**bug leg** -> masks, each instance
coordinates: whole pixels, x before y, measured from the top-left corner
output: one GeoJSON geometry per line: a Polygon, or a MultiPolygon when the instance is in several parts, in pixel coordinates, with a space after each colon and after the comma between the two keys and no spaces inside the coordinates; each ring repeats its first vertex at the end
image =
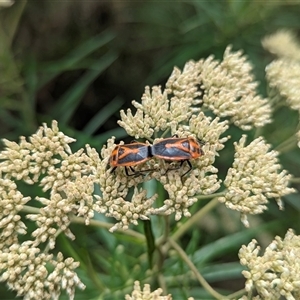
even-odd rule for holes
{"type": "Polygon", "coordinates": [[[136,172],[134,168],[132,166],[126,167],[125,165],[125,172],[127,176],[138,176],[139,174],[139,172],[136,172]],[[129,174],[128,169],[129,167],[132,172],[132,174],[129,174]]]}
{"type": "Polygon", "coordinates": [[[110,173],[114,173],[114,171],[115,171],[117,167],[113,167],[111,171],[110,172],[110,173]]]}
{"type": "Polygon", "coordinates": [[[180,162],[179,166],[177,166],[173,168],[168,168],[164,174],[165,176],[169,171],[176,170],[177,170],[181,168],[185,160],[184,160],[180,162]]]}
{"type": "Polygon", "coordinates": [[[166,173],[173,170],[175,170],[180,169],[184,163],[184,162],[188,162],[187,163],[189,167],[189,168],[185,173],[181,175],[181,178],[188,174],[192,169],[192,166],[189,160],[182,160],[180,163],[180,165],[174,168],[168,168],[164,175],[168,174],[166,173]]]}
{"type": "MultiPolygon", "coordinates": [[[[187,174],[192,170],[192,166],[189,160],[186,160],[187,164],[188,164],[189,168],[182,176],[181,174],[181,179],[183,177],[187,174]]],[[[180,165],[182,165],[184,161],[182,161],[182,164],[180,165]]]]}
{"type": "Polygon", "coordinates": [[[130,173],[129,175],[128,170],[126,166],[125,168],[125,172],[127,176],[130,176],[130,173]]]}

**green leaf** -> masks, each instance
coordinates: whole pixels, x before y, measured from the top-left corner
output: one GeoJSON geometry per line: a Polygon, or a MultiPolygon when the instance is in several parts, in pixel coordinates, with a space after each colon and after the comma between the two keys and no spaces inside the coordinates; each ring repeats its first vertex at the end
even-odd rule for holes
{"type": "Polygon", "coordinates": [[[64,124],[68,123],[74,112],[77,108],[84,94],[91,83],[107,68],[116,60],[117,54],[113,52],[109,52],[102,57],[93,67],[93,69],[86,71],[86,73],[61,97],[53,107],[50,113],[53,117],[59,121],[59,123],[64,124]]]}
{"type": "Polygon", "coordinates": [[[233,248],[239,248],[244,243],[249,243],[252,238],[258,233],[263,231],[277,223],[275,220],[274,222],[270,222],[257,227],[241,231],[221,238],[211,243],[204,246],[196,252],[194,254],[192,259],[195,264],[202,264],[206,262],[211,260],[211,259],[220,255],[223,255],[228,252],[233,248]]]}
{"type": "Polygon", "coordinates": [[[225,280],[242,278],[241,272],[245,269],[239,262],[228,262],[230,263],[211,264],[208,266],[201,269],[201,273],[205,278],[207,280],[211,283],[212,282],[221,281],[225,280]]]}
{"type": "Polygon", "coordinates": [[[111,116],[112,115],[123,105],[124,101],[124,100],[119,97],[116,97],[100,110],[87,124],[82,131],[87,134],[91,135],[95,133],[95,131],[101,127],[111,116]]]}
{"type": "MultiPolygon", "coordinates": [[[[57,76],[64,71],[78,69],[84,67],[80,63],[84,59],[88,57],[92,53],[99,49],[110,42],[115,38],[115,34],[111,31],[107,30],[83,43],[77,47],[75,49],[59,60],[55,61],[51,61],[46,63],[41,64],[39,68],[41,72],[48,74],[46,76],[44,73],[44,78],[40,81],[39,86],[40,87],[44,85],[53,78],[57,76]]],[[[92,65],[89,61],[90,67],[92,65]]]]}

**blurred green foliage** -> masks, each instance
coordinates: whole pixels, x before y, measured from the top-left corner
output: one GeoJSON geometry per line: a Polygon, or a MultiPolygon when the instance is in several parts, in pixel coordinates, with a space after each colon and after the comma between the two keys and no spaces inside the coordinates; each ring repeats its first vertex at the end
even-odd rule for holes
{"type": "MultiPolygon", "coordinates": [[[[19,136],[32,134],[41,123],[56,119],[63,132],[77,139],[77,149],[87,143],[99,149],[112,134],[119,139],[127,138],[125,131],[117,126],[120,108],[131,107],[130,100],[140,98],[145,85],[162,84],[170,74],[174,66],[182,67],[186,61],[214,55],[220,58],[228,44],[232,44],[234,50],[242,49],[253,63],[255,75],[260,82],[260,92],[266,94],[264,68],[273,58],[261,48],[261,38],[281,28],[290,28],[300,34],[300,3],[293,1],[253,1],[249,0],[205,1],[165,1],[161,2],[143,1],[134,2],[122,1],[44,1],[40,2],[19,0],[12,7],[0,9],[0,136],[12,140],[17,140],[19,136]]],[[[240,228],[237,234],[232,222],[239,224],[238,216],[218,208],[204,223],[200,222],[195,230],[180,239],[183,247],[207,280],[220,292],[227,294],[243,287],[240,265],[237,258],[237,251],[242,243],[247,243],[254,236],[265,245],[276,234],[283,235],[291,225],[299,231],[298,215],[300,207],[295,196],[291,195],[287,200],[287,206],[284,214],[271,205],[269,211],[256,221],[256,228],[249,230],[240,228]]],[[[119,234],[110,234],[107,230],[76,225],[71,229],[77,237],[74,243],[60,236],[57,248],[81,262],[80,277],[87,286],[86,291],[78,291],[75,299],[124,299],[125,294],[131,292],[133,281],[152,282],[152,289],[157,285],[157,279],[146,272],[148,268],[146,246],[137,239],[119,234]]],[[[174,254],[161,263],[161,269],[157,269],[157,277],[163,269],[169,293],[177,300],[193,296],[197,299],[212,299],[195,281],[191,282],[185,275],[190,272],[187,266],[174,254]]],[[[276,146],[283,141],[298,121],[297,115],[286,109],[275,112],[275,122],[263,129],[262,134],[276,146]]],[[[299,177],[300,157],[295,151],[281,157],[284,167],[299,177]]],[[[223,152],[217,163],[221,174],[232,163],[232,147],[228,146],[223,152]]],[[[13,296],[1,285],[2,299],[9,299],[13,296]]],[[[230,133],[235,141],[241,133],[235,127],[230,133]]],[[[198,210],[203,204],[199,202],[192,210],[198,210]]],[[[158,219],[156,231],[162,230],[158,219]]],[[[141,225],[136,228],[142,233],[143,229],[141,225]]],[[[96,216],[101,221],[104,216],[96,216]]]]}

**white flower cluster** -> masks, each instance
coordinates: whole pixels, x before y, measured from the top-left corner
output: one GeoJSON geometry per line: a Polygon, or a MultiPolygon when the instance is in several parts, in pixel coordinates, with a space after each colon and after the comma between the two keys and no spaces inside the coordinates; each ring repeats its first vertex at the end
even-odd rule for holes
{"type": "MultiPolygon", "coordinates": [[[[279,31],[265,38],[262,43],[264,47],[272,53],[276,54],[278,57],[266,67],[266,77],[268,81],[270,89],[269,93],[272,101],[279,107],[283,104],[287,105],[292,109],[297,110],[299,114],[300,112],[300,43],[297,41],[296,36],[292,31],[286,30],[279,30],[279,31]]],[[[298,146],[300,149],[300,136],[299,132],[295,135],[298,142],[298,146]]]]}
{"type": "Polygon", "coordinates": [[[24,197],[21,192],[17,188],[16,183],[9,179],[4,179],[0,178],[0,234],[0,238],[1,244],[0,249],[8,247],[10,245],[17,243],[18,239],[18,235],[26,234],[26,227],[24,223],[23,223],[19,214],[22,209],[26,203],[30,200],[30,197],[24,197]]]}
{"type": "MultiPolygon", "coordinates": [[[[222,62],[210,58],[196,62],[189,61],[181,71],[176,67],[167,82],[165,90],[159,86],[147,87],[140,103],[133,100],[133,104],[137,110],[134,115],[129,108],[126,113],[121,110],[121,119],[118,123],[126,130],[128,134],[136,138],[144,138],[150,141],[157,142],[162,134],[176,135],[180,137],[187,137],[192,136],[204,141],[203,151],[205,155],[193,162],[193,171],[183,181],[179,172],[167,172],[169,164],[161,160],[151,159],[146,166],[153,171],[146,175],[148,179],[154,178],[162,183],[169,196],[162,207],[150,208],[156,196],[148,199],[138,189],[134,190],[135,199],[143,199],[142,218],[146,217],[150,214],[169,214],[174,213],[177,221],[183,216],[190,216],[188,208],[197,201],[197,195],[214,193],[220,186],[220,181],[216,174],[218,170],[213,165],[215,157],[222,148],[229,137],[220,137],[228,129],[228,120],[221,121],[220,118],[229,117],[233,123],[244,129],[250,129],[254,127],[260,127],[270,122],[271,109],[266,99],[262,99],[256,92],[256,83],[252,74],[252,67],[241,52],[232,52],[229,46],[225,51],[224,58],[222,62]],[[207,117],[202,110],[202,104],[205,109],[210,108],[217,118],[207,117]]],[[[102,196],[98,198],[100,207],[106,204],[107,208],[103,209],[109,216],[113,216],[120,220],[127,226],[128,220],[121,211],[121,207],[129,207],[133,204],[122,204],[130,186],[141,184],[144,178],[136,178],[126,179],[116,170],[117,177],[105,177],[108,181],[101,184],[102,196]]],[[[113,148],[109,144],[110,153],[103,153],[102,157],[106,162],[113,148]]],[[[133,215],[133,208],[129,208],[129,216],[133,215]]]]}
{"type": "MultiPolygon", "coordinates": [[[[162,292],[163,292],[161,288],[159,288],[156,290],[152,292],[151,291],[150,286],[149,284],[145,284],[142,290],[139,281],[135,281],[134,284],[134,288],[131,295],[127,295],[125,296],[125,300],[172,300],[172,296],[170,294],[167,296],[161,296],[162,292]]],[[[189,299],[192,300],[192,298],[189,299]]]]}
{"type": "Polygon", "coordinates": [[[145,180],[143,176],[127,176],[119,170],[116,170],[113,174],[107,166],[109,157],[115,146],[114,142],[114,138],[108,140],[107,147],[103,147],[101,152],[102,160],[99,157],[97,153],[89,156],[97,163],[95,182],[99,184],[101,192],[101,195],[95,195],[96,201],[93,206],[94,210],[107,216],[115,218],[118,222],[109,231],[114,231],[117,229],[127,230],[130,224],[137,225],[138,219],[144,220],[149,219],[149,210],[152,206],[157,196],[154,196],[148,198],[146,194],[146,190],[137,187],[137,185],[143,183],[145,180]],[[133,189],[133,193],[131,201],[127,194],[133,189]]]}
{"type": "Polygon", "coordinates": [[[0,10],[1,8],[2,7],[9,7],[14,4],[14,1],[12,0],[1,0],[0,5],[0,10]]]}
{"type": "Polygon", "coordinates": [[[89,157],[81,150],[73,154],[68,144],[75,140],[68,137],[58,130],[57,121],[53,121],[51,129],[45,125],[29,138],[29,142],[22,136],[19,143],[4,140],[5,148],[0,154],[0,194],[1,198],[0,205],[0,259],[1,281],[7,281],[8,285],[18,293],[28,299],[57,299],[64,288],[71,299],[74,297],[75,287],[85,288],[73,270],[78,267],[79,263],[70,258],[64,260],[62,254],[58,254],[55,259],[49,254],[45,254],[38,248],[40,244],[47,243],[48,250],[54,248],[56,239],[59,233],[63,232],[71,238],[75,238],[69,228],[71,217],[75,214],[85,217],[86,223],[94,216],[93,203],[94,182],[92,172],[95,169],[89,157]],[[18,236],[26,234],[28,229],[21,219],[20,213],[30,201],[31,197],[25,197],[18,189],[17,181],[23,181],[30,185],[39,182],[44,192],[49,192],[49,198],[43,197],[35,197],[43,206],[34,214],[27,214],[26,217],[36,222],[37,228],[31,233],[33,238],[20,244],[18,236]],[[52,265],[55,270],[51,273],[47,271],[46,264],[52,265]]]}
{"type": "Polygon", "coordinates": [[[197,195],[208,195],[213,193],[220,188],[220,181],[217,175],[218,169],[213,166],[213,164],[218,153],[224,146],[229,137],[220,138],[220,135],[226,131],[228,126],[226,121],[220,122],[219,118],[213,119],[204,115],[201,111],[197,116],[193,115],[189,122],[189,126],[180,126],[177,133],[181,136],[188,135],[194,135],[197,131],[207,143],[202,147],[205,155],[199,159],[194,161],[194,168],[184,180],[181,177],[179,172],[168,172],[164,160],[157,161],[158,167],[158,171],[153,172],[153,177],[158,181],[162,183],[169,196],[164,202],[164,206],[156,208],[151,211],[152,214],[162,214],[167,215],[175,213],[175,219],[180,220],[182,216],[190,217],[191,215],[188,209],[193,204],[198,201],[197,195]]]}
{"type": "Polygon", "coordinates": [[[137,111],[134,116],[129,108],[126,115],[124,111],[121,111],[121,120],[118,124],[124,128],[128,134],[137,138],[146,138],[151,140],[153,134],[171,127],[171,134],[176,133],[176,127],[180,122],[188,120],[192,115],[200,111],[201,105],[212,110],[214,114],[220,117],[229,117],[234,124],[245,130],[248,130],[254,127],[261,127],[271,122],[271,109],[267,99],[261,98],[256,91],[257,84],[254,80],[252,73],[252,66],[243,55],[241,51],[233,52],[229,46],[225,51],[223,61],[220,62],[212,57],[195,62],[191,61],[187,62],[182,72],[176,67],[166,83],[166,89],[162,91],[161,87],[154,86],[151,93],[149,87],[146,87],[145,93],[142,98],[142,102],[133,101],[133,105],[136,107],[137,111]]]}
{"type": "Polygon", "coordinates": [[[279,94],[287,103],[291,108],[300,112],[300,60],[296,61],[284,59],[277,59],[267,66],[266,71],[266,76],[269,83],[269,86],[273,89],[272,94],[279,94]]]}
{"type": "Polygon", "coordinates": [[[275,33],[264,38],[262,42],[263,47],[266,49],[270,52],[278,56],[279,57],[293,60],[297,60],[300,61],[300,45],[296,38],[296,34],[289,30],[285,29],[280,29],[282,30],[279,30],[275,33]]]}
{"type": "Polygon", "coordinates": [[[59,164],[61,160],[57,159],[57,155],[63,157],[72,153],[71,149],[68,144],[75,141],[75,139],[68,137],[58,130],[57,121],[52,121],[52,128],[48,128],[46,124],[30,137],[30,141],[27,141],[25,137],[21,137],[19,143],[13,142],[3,139],[3,143],[6,148],[0,152],[0,172],[7,178],[13,178],[17,180],[21,180],[29,184],[32,184],[39,181],[40,175],[47,173],[48,168],[59,164]]]}
{"type": "Polygon", "coordinates": [[[62,289],[65,289],[70,299],[74,299],[75,291],[75,286],[82,289],[86,288],[80,280],[74,270],[80,265],[71,258],[64,259],[62,254],[59,252],[54,260],[53,255],[42,253],[40,249],[33,246],[29,240],[20,244],[12,244],[10,247],[0,250],[0,269],[5,270],[0,277],[1,282],[6,281],[6,282],[10,288],[16,291],[18,296],[23,296],[27,299],[58,299],[62,289]],[[48,272],[48,266],[52,265],[54,271],[48,272]]]}
{"type": "Polygon", "coordinates": [[[227,47],[224,54],[223,61],[220,62],[210,57],[208,59],[199,61],[198,65],[200,76],[199,75],[201,87],[204,91],[203,100],[204,107],[206,107],[213,111],[218,117],[229,117],[234,124],[244,130],[249,130],[254,127],[261,127],[271,122],[271,108],[268,99],[264,99],[256,93],[257,82],[255,82],[252,73],[252,66],[243,55],[241,51],[233,52],[230,47],[227,47]]]}
{"type": "Polygon", "coordinates": [[[246,280],[245,289],[251,296],[255,289],[259,296],[254,299],[281,299],[281,297],[291,300],[295,300],[300,299],[300,265],[299,261],[300,251],[300,236],[295,235],[291,229],[286,234],[283,240],[277,236],[273,242],[266,248],[263,255],[259,257],[260,248],[257,244],[257,240],[253,240],[246,246],[242,246],[239,252],[240,262],[243,265],[248,269],[242,272],[246,280]]]}
{"type": "Polygon", "coordinates": [[[218,200],[225,203],[228,208],[241,212],[241,219],[245,226],[249,226],[247,218],[247,214],[258,214],[267,209],[266,205],[269,198],[275,198],[280,208],[282,207],[281,197],[294,192],[293,188],[288,187],[289,181],[291,177],[285,170],[281,171],[281,165],[278,164],[278,153],[272,149],[270,152],[270,145],[267,144],[262,137],[256,139],[246,146],[246,137],[245,135],[240,139],[239,143],[235,143],[235,158],[232,166],[228,171],[224,184],[227,188],[225,195],[218,200]]]}
{"type": "MultiPolygon", "coordinates": [[[[94,178],[92,172],[95,168],[90,158],[85,154],[83,149],[73,154],[69,145],[69,143],[76,141],[60,132],[56,121],[52,121],[52,128],[48,128],[46,124],[30,137],[28,141],[22,136],[19,143],[3,140],[6,147],[0,154],[0,172],[6,180],[2,182],[9,184],[9,180],[21,180],[29,184],[33,184],[40,181],[40,185],[44,192],[50,190],[50,194],[49,199],[44,197],[36,197],[36,200],[42,203],[42,207],[39,214],[30,214],[26,216],[37,223],[38,227],[33,233],[35,240],[35,246],[48,240],[50,241],[50,248],[54,248],[58,229],[65,232],[70,238],[74,238],[68,227],[70,223],[70,216],[74,213],[85,218],[87,224],[94,215],[93,204],[94,178]]],[[[30,198],[26,197],[22,199],[24,205],[30,198]]],[[[16,190],[12,187],[11,195],[16,190]]],[[[16,206],[16,202],[11,200],[14,206],[16,206]]],[[[88,146],[87,151],[92,151],[88,146]]]]}
{"type": "MultiPolygon", "coordinates": [[[[99,208],[97,210],[115,218],[120,221],[116,228],[127,228],[129,223],[135,223],[136,219],[129,219],[133,216],[144,219],[153,214],[161,214],[168,215],[174,213],[177,221],[183,216],[190,217],[189,207],[197,201],[197,196],[212,194],[218,190],[221,182],[217,175],[218,170],[213,166],[215,158],[230,136],[221,137],[228,128],[228,120],[246,131],[254,127],[260,127],[271,122],[271,109],[268,99],[263,99],[256,91],[257,85],[252,74],[252,67],[241,51],[233,52],[230,47],[226,48],[222,62],[211,57],[195,62],[189,61],[181,71],[176,67],[167,82],[165,90],[161,86],[147,87],[140,103],[133,100],[133,104],[137,110],[134,115],[129,108],[128,112],[121,111],[121,119],[118,123],[126,130],[128,134],[136,138],[143,138],[154,143],[160,141],[162,136],[175,134],[179,137],[187,137],[191,136],[204,141],[203,149],[204,155],[198,159],[192,161],[193,169],[186,178],[181,178],[178,171],[170,171],[170,163],[161,159],[151,158],[143,167],[150,170],[145,177],[125,178],[124,173],[117,169],[114,177],[108,172],[100,184],[102,191],[102,196],[97,196],[99,208]],[[128,205],[129,188],[142,184],[145,180],[154,178],[164,186],[168,196],[161,207],[151,207],[157,195],[147,198],[145,193],[137,188],[133,190],[134,196],[128,205]],[[143,203],[139,216],[132,206],[135,198],[143,203]],[[213,118],[206,115],[207,109],[211,110],[217,117],[213,118]],[[222,118],[230,118],[223,122],[222,118]],[[123,207],[130,211],[124,211],[123,207]]],[[[248,226],[247,214],[255,214],[264,212],[268,198],[275,198],[281,208],[281,197],[295,190],[286,187],[290,178],[285,171],[277,173],[281,167],[278,163],[276,152],[272,151],[268,153],[269,147],[262,139],[257,139],[247,147],[244,147],[244,136],[236,148],[236,161],[228,173],[224,183],[227,188],[225,196],[218,199],[228,207],[240,211],[243,223],[248,226]]],[[[110,140],[107,148],[102,154],[103,159],[107,162],[114,146],[110,140]]],[[[188,170],[188,166],[182,165],[183,171],[188,170]]],[[[105,172],[105,164],[101,172],[105,172]]],[[[141,170],[139,165],[136,170],[141,170]]]]}
{"type": "MultiPolygon", "coordinates": [[[[176,131],[179,137],[195,136],[202,139],[206,142],[203,148],[205,155],[194,161],[193,162],[193,170],[184,178],[181,177],[181,172],[175,171],[167,171],[169,168],[169,164],[162,160],[152,158],[145,167],[135,167],[136,172],[142,168],[151,170],[145,177],[141,176],[125,176],[124,171],[119,168],[112,174],[107,168],[107,162],[115,146],[113,139],[109,140],[107,147],[102,150],[102,163],[98,164],[98,174],[106,174],[99,180],[102,195],[95,196],[97,200],[95,208],[98,212],[105,213],[108,217],[113,217],[119,222],[110,229],[113,231],[120,228],[127,229],[130,223],[137,224],[138,219],[148,219],[151,214],[160,214],[167,215],[175,213],[175,219],[178,220],[183,216],[190,216],[188,208],[197,201],[197,195],[202,194],[209,194],[213,193],[220,188],[220,181],[216,174],[218,170],[212,165],[218,152],[223,148],[225,143],[229,137],[219,138],[228,128],[227,121],[220,122],[219,118],[213,119],[205,116],[202,111],[196,115],[192,115],[188,124],[184,125],[179,124],[176,131]],[[162,183],[169,196],[164,202],[162,206],[154,208],[153,204],[158,195],[147,197],[146,190],[137,188],[137,184],[142,184],[145,180],[153,178],[162,183]],[[133,197],[127,198],[131,187],[133,190],[133,197]]],[[[184,166],[182,172],[186,171],[187,166],[184,166]]],[[[155,98],[153,100],[155,106],[155,98]]]]}

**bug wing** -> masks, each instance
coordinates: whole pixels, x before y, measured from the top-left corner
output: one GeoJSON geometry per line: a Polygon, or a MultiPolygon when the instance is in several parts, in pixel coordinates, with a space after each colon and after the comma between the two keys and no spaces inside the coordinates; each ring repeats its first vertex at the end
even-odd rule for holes
{"type": "Polygon", "coordinates": [[[191,156],[187,147],[188,145],[183,145],[186,143],[177,142],[179,141],[174,142],[171,140],[167,139],[153,145],[151,151],[152,149],[152,155],[162,159],[175,161],[186,160],[191,158],[191,156]]]}

